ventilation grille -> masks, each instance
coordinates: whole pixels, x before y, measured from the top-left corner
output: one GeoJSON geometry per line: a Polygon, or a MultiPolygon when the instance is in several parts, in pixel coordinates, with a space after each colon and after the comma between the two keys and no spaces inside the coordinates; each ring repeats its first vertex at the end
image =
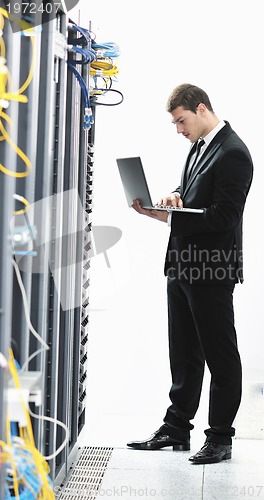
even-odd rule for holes
{"type": "Polygon", "coordinates": [[[107,466],[112,454],[113,448],[105,447],[85,447],[82,452],[66,484],[61,486],[60,490],[61,492],[57,498],[60,500],[72,500],[76,499],[93,500],[97,498],[107,466]]]}

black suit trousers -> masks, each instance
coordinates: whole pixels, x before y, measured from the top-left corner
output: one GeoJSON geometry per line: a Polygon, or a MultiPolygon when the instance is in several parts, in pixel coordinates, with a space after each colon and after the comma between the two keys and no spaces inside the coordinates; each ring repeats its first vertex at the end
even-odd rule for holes
{"type": "Polygon", "coordinates": [[[192,285],[179,281],[174,278],[168,278],[168,309],[169,349],[172,384],[170,392],[170,399],[172,403],[167,410],[162,428],[170,435],[184,439],[188,437],[193,426],[190,422],[194,417],[199,405],[204,373],[205,362],[209,369],[211,376],[209,402],[209,428],[205,430],[207,440],[224,444],[230,444],[235,431],[232,425],[241,401],[241,381],[242,377],[241,362],[237,344],[236,330],[234,324],[233,298],[234,284],[222,284],[198,284],[192,285]]]}

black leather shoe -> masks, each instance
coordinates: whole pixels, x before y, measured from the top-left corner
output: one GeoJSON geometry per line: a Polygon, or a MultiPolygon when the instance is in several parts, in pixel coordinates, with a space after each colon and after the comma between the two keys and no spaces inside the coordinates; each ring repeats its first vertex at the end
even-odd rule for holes
{"type": "Polygon", "coordinates": [[[135,449],[142,450],[158,450],[162,448],[172,446],[174,451],[190,451],[190,439],[183,440],[179,440],[171,437],[165,434],[158,430],[151,435],[150,438],[144,441],[139,441],[131,442],[127,443],[127,446],[135,449]]]}
{"type": "Polygon", "coordinates": [[[199,452],[189,458],[190,461],[194,464],[209,464],[221,462],[223,460],[231,459],[232,453],[232,445],[226,445],[210,442],[206,442],[199,452]]]}

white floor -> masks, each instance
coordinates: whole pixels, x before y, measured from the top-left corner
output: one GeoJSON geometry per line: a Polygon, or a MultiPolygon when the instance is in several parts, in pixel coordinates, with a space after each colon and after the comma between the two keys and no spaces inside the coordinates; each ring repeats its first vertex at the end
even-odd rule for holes
{"type": "Polygon", "coordinates": [[[93,425],[93,429],[86,428],[83,438],[83,444],[87,446],[112,446],[114,449],[102,482],[98,498],[121,498],[125,500],[133,498],[148,500],[149,498],[173,500],[226,500],[264,498],[264,439],[233,439],[233,455],[231,460],[224,461],[218,464],[206,465],[194,465],[188,460],[189,456],[198,450],[203,443],[204,438],[199,425],[192,433],[191,452],[174,452],[170,447],[157,451],[140,451],[127,448],[126,441],[148,437],[147,428],[148,424],[147,419],[127,418],[115,416],[108,416],[105,428],[108,432],[103,431],[102,420],[93,425]]]}
{"type": "Polygon", "coordinates": [[[168,448],[157,451],[141,451],[130,449],[126,446],[127,441],[145,439],[161,425],[164,407],[159,406],[165,402],[157,390],[157,403],[154,397],[148,400],[148,408],[144,403],[144,397],[139,394],[137,400],[139,404],[134,413],[125,405],[126,397],[120,400],[115,399],[117,389],[111,383],[108,387],[109,380],[94,379],[96,398],[87,402],[87,422],[82,436],[82,446],[113,447],[113,451],[98,494],[98,498],[113,498],[125,500],[136,498],[146,500],[153,498],[166,500],[239,500],[264,498],[264,445],[263,432],[264,412],[263,399],[258,392],[252,395],[252,386],[255,392],[256,384],[245,386],[244,397],[236,422],[237,433],[238,437],[233,440],[233,459],[210,465],[194,465],[187,459],[202,446],[205,438],[203,430],[207,427],[207,416],[209,376],[207,372],[205,378],[200,407],[193,422],[195,427],[191,434],[191,452],[175,452],[168,448]],[[103,385],[105,388],[105,406],[102,402],[103,385]],[[115,403],[110,406],[111,394],[115,403]]]}
{"type": "MultiPolygon", "coordinates": [[[[130,449],[125,445],[128,441],[146,439],[160,426],[167,407],[170,403],[168,397],[170,381],[166,332],[166,314],[165,293],[146,298],[139,288],[136,298],[131,284],[130,296],[122,292],[122,287],[109,297],[103,298],[91,308],[90,317],[89,352],[86,424],[81,436],[80,446],[113,447],[113,453],[103,478],[98,498],[113,498],[125,500],[136,498],[146,500],[153,498],[169,500],[239,500],[264,498],[264,370],[252,371],[244,370],[244,383],[242,403],[235,424],[238,433],[233,441],[233,455],[231,460],[211,465],[194,465],[188,460],[189,456],[200,449],[205,440],[204,429],[208,427],[207,417],[208,409],[209,373],[206,371],[200,406],[193,422],[195,427],[191,435],[191,452],[174,452],[170,449],[155,451],[139,451],[130,449]],[[136,301],[136,307],[131,311],[131,307],[136,301]]],[[[153,277],[152,287],[154,291],[157,287],[153,277]]],[[[243,362],[247,359],[244,353],[243,362]]],[[[106,284],[105,278],[101,283],[106,284]]]]}
{"type": "Polygon", "coordinates": [[[113,454],[103,480],[99,496],[101,498],[113,497],[125,499],[135,498],[176,499],[227,500],[257,498],[264,498],[264,449],[262,441],[246,441],[238,440],[234,443],[233,459],[221,463],[203,466],[192,465],[188,460],[190,452],[173,452],[168,449],[153,452],[122,449],[123,448],[114,449],[113,454]]]}

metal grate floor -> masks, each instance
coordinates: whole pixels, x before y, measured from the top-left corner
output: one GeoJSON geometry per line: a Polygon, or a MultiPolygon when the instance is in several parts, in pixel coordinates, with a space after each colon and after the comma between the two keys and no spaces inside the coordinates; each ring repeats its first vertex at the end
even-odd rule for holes
{"type": "Polygon", "coordinates": [[[96,499],[102,483],[103,477],[112,454],[113,448],[107,447],[84,447],[78,460],[75,465],[71,474],[65,485],[60,487],[60,495],[55,497],[59,500],[72,500],[77,499],[92,500],[96,499]]]}

